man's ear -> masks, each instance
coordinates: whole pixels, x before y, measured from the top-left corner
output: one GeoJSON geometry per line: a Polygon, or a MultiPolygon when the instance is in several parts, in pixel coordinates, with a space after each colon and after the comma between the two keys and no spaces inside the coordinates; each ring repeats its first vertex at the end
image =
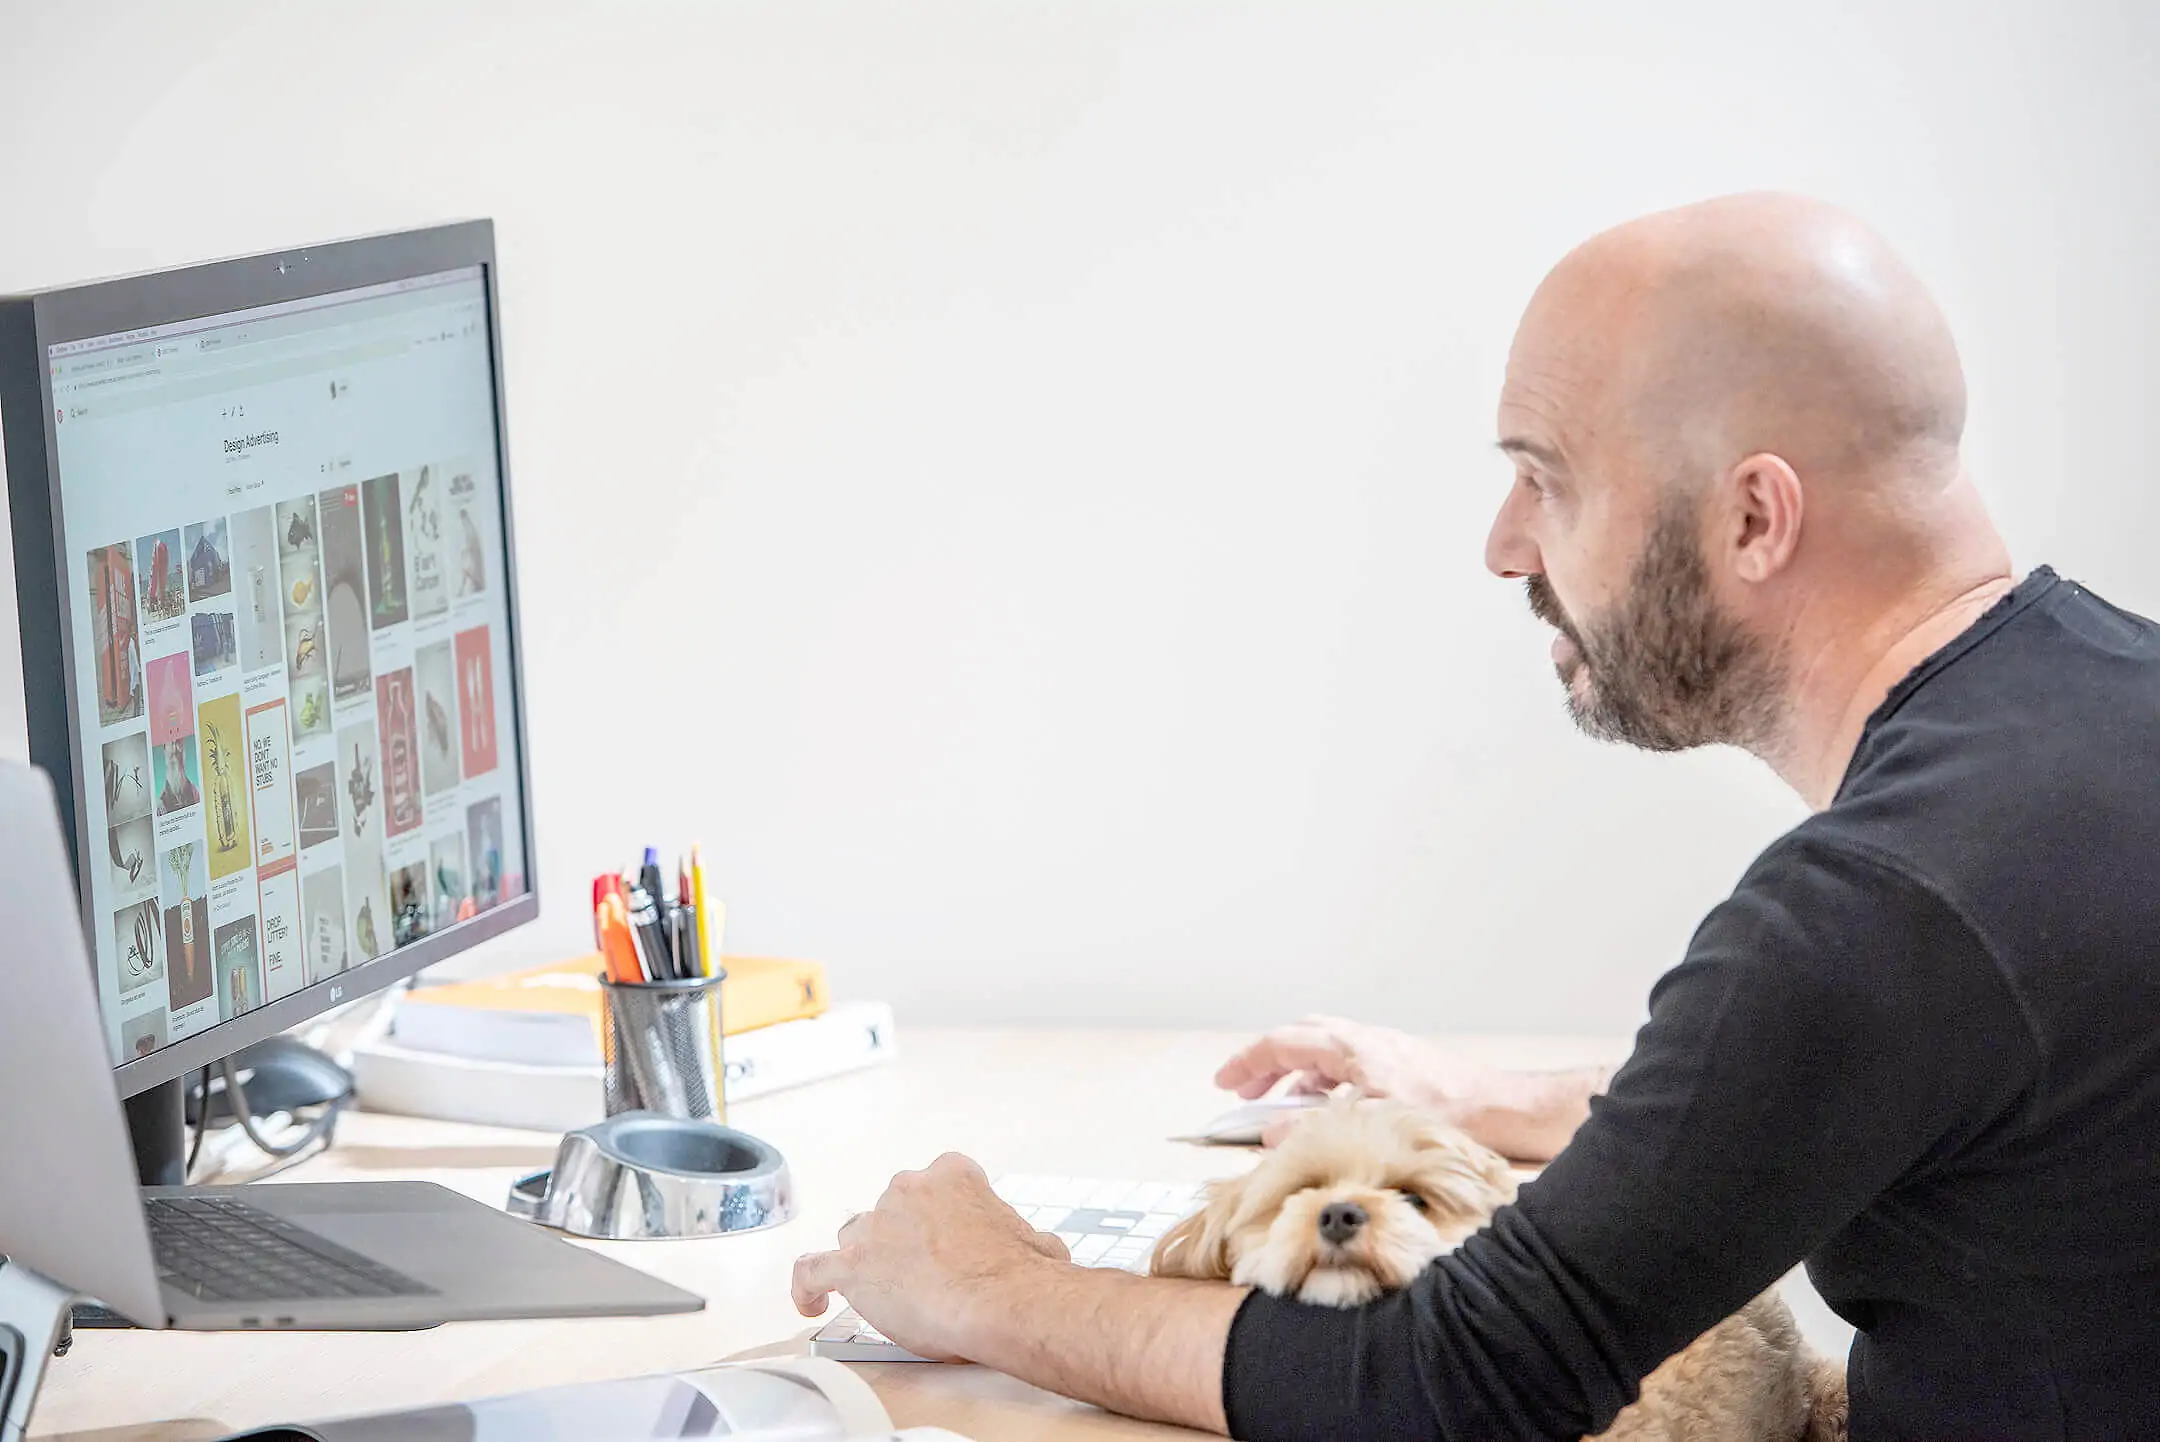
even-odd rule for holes
{"type": "Polygon", "coordinates": [[[1245,1176],[1210,1183],[1204,1207],[1179,1222],[1158,1241],[1150,1259],[1150,1273],[1157,1276],[1226,1281],[1232,1276],[1229,1249],[1231,1225],[1243,1196],[1246,1180],[1245,1176]]]}
{"type": "Polygon", "coordinates": [[[1728,550],[1733,571],[1741,580],[1758,585],[1778,575],[1790,562],[1798,546],[1804,518],[1804,488],[1794,468],[1781,457],[1767,452],[1746,456],[1727,473],[1722,489],[1726,511],[1712,545],[1728,550]]]}

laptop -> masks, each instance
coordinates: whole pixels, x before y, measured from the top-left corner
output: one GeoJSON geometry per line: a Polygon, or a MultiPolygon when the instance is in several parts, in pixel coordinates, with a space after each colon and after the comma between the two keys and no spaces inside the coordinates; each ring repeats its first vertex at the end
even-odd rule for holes
{"type": "Polygon", "coordinates": [[[279,1183],[226,1187],[138,1187],[51,784],[42,770],[0,761],[0,1053],[0,1254],[144,1327],[196,1329],[405,1330],[457,1320],[659,1314],[700,1310],[703,1299],[435,1184],[416,1182],[279,1183]]]}

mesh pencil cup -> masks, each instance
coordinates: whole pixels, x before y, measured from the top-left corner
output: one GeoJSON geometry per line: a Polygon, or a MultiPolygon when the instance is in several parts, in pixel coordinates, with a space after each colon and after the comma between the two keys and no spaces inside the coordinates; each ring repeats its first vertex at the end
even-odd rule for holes
{"type": "Polygon", "coordinates": [[[631,1111],[647,1111],[674,1117],[726,1120],[721,1006],[721,975],[706,978],[623,984],[600,977],[603,1017],[602,1038],[605,1112],[610,1117],[631,1111]]]}

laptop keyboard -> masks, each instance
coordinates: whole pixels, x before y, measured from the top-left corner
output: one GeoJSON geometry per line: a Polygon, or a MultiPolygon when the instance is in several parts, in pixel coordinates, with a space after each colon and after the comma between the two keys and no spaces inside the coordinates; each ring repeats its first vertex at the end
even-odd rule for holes
{"type": "Polygon", "coordinates": [[[278,1217],[233,1199],[189,1196],[144,1199],[160,1279],[200,1300],[243,1302],[413,1296],[431,1295],[435,1290],[278,1217]]]}

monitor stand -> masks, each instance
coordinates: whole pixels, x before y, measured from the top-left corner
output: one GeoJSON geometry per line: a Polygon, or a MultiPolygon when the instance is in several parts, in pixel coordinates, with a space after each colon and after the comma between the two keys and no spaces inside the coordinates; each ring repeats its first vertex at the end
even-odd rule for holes
{"type": "MultiPolygon", "coordinates": [[[[352,1074],[321,1051],[287,1035],[274,1035],[239,1051],[229,1058],[237,1074],[244,1076],[243,1093],[250,1112],[259,1118],[275,1112],[342,1104],[353,1094],[352,1074]]],[[[143,1186],[184,1186],[189,1138],[187,1099],[193,1073],[141,1091],[123,1103],[139,1180],[143,1186]]],[[[212,1125],[222,1125],[234,1117],[229,1101],[215,1084],[204,1101],[212,1125]]]]}
{"type": "Polygon", "coordinates": [[[176,1078],[140,1092],[123,1103],[139,1180],[143,1186],[175,1186],[184,1184],[187,1139],[184,1116],[185,1078],[176,1078]]]}

